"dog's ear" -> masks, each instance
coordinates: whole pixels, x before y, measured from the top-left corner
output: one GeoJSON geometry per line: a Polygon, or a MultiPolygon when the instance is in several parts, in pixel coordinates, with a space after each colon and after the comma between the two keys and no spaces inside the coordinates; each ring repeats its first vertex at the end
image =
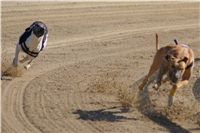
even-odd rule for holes
{"type": "Polygon", "coordinates": [[[167,55],[165,56],[165,60],[167,60],[169,62],[173,62],[175,59],[175,57],[171,55],[167,55]]]}

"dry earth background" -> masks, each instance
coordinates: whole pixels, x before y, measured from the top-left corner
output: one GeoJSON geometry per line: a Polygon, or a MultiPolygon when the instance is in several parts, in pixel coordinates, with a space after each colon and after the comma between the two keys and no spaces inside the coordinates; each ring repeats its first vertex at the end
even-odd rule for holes
{"type": "Polygon", "coordinates": [[[30,2],[2,2],[2,74],[14,75],[18,71],[17,76],[10,80],[1,80],[2,94],[2,133],[98,133],[102,132],[111,133],[123,133],[164,132],[179,133],[200,132],[200,65],[200,37],[199,18],[200,3],[168,2],[141,3],[137,2],[130,3],[92,3],[30,2]],[[155,91],[150,86],[143,92],[138,92],[137,85],[142,77],[147,73],[155,53],[155,35],[156,31],[159,35],[159,43],[163,46],[172,43],[175,37],[182,42],[189,44],[194,50],[196,57],[194,72],[190,84],[184,87],[178,91],[174,107],[169,110],[166,108],[167,102],[167,95],[170,88],[169,84],[162,86],[159,91],[155,91]],[[40,20],[45,22],[49,29],[49,38],[47,47],[34,62],[30,70],[25,71],[22,65],[16,72],[10,65],[14,56],[15,46],[20,34],[35,20],[40,20]]]}

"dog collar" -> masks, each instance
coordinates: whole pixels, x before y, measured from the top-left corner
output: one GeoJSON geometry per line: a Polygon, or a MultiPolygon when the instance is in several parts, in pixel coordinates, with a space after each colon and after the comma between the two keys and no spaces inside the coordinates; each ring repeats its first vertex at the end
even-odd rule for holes
{"type": "Polygon", "coordinates": [[[26,45],[24,41],[23,43],[21,43],[22,50],[27,54],[35,58],[38,56],[39,52],[34,52],[29,50],[29,49],[26,45]]]}

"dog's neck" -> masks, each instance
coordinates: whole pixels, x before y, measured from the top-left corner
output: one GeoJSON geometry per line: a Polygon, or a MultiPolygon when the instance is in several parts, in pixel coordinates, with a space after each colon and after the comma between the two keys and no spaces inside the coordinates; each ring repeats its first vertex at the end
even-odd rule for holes
{"type": "Polygon", "coordinates": [[[29,38],[28,36],[28,39],[26,41],[26,45],[29,49],[31,51],[36,52],[40,51],[40,46],[42,38],[42,36],[38,38],[39,37],[35,37],[37,36],[33,33],[33,30],[31,34],[29,38]]]}

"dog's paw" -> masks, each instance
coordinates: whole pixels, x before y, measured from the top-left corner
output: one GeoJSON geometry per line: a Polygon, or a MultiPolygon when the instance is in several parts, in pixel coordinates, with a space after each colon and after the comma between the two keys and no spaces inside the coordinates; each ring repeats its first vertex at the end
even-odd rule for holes
{"type": "Polygon", "coordinates": [[[18,62],[14,59],[12,63],[13,66],[16,67],[18,66],[18,62]]]}
{"type": "Polygon", "coordinates": [[[173,104],[174,100],[174,96],[169,96],[168,99],[168,107],[170,108],[173,104]]]}
{"type": "Polygon", "coordinates": [[[18,61],[21,63],[24,63],[25,61],[26,60],[22,59],[18,61]]]}
{"type": "Polygon", "coordinates": [[[27,56],[23,56],[19,61],[21,63],[23,63],[27,61],[28,59],[28,57],[27,56]]]}
{"type": "Polygon", "coordinates": [[[14,67],[18,67],[18,65],[13,63],[12,66],[14,67]]]}
{"type": "Polygon", "coordinates": [[[174,85],[176,88],[179,88],[183,86],[188,84],[188,80],[183,80],[185,81],[182,81],[174,85]]]}
{"type": "Polygon", "coordinates": [[[162,84],[156,83],[153,85],[153,88],[156,90],[158,90],[161,85],[162,84]]]}
{"type": "Polygon", "coordinates": [[[29,69],[31,65],[29,64],[23,67],[27,70],[29,69]]]}
{"type": "Polygon", "coordinates": [[[181,87],[181,84],[179,83],[175,84],[173,84],[174,87],[179,88],[181,87]]]}

